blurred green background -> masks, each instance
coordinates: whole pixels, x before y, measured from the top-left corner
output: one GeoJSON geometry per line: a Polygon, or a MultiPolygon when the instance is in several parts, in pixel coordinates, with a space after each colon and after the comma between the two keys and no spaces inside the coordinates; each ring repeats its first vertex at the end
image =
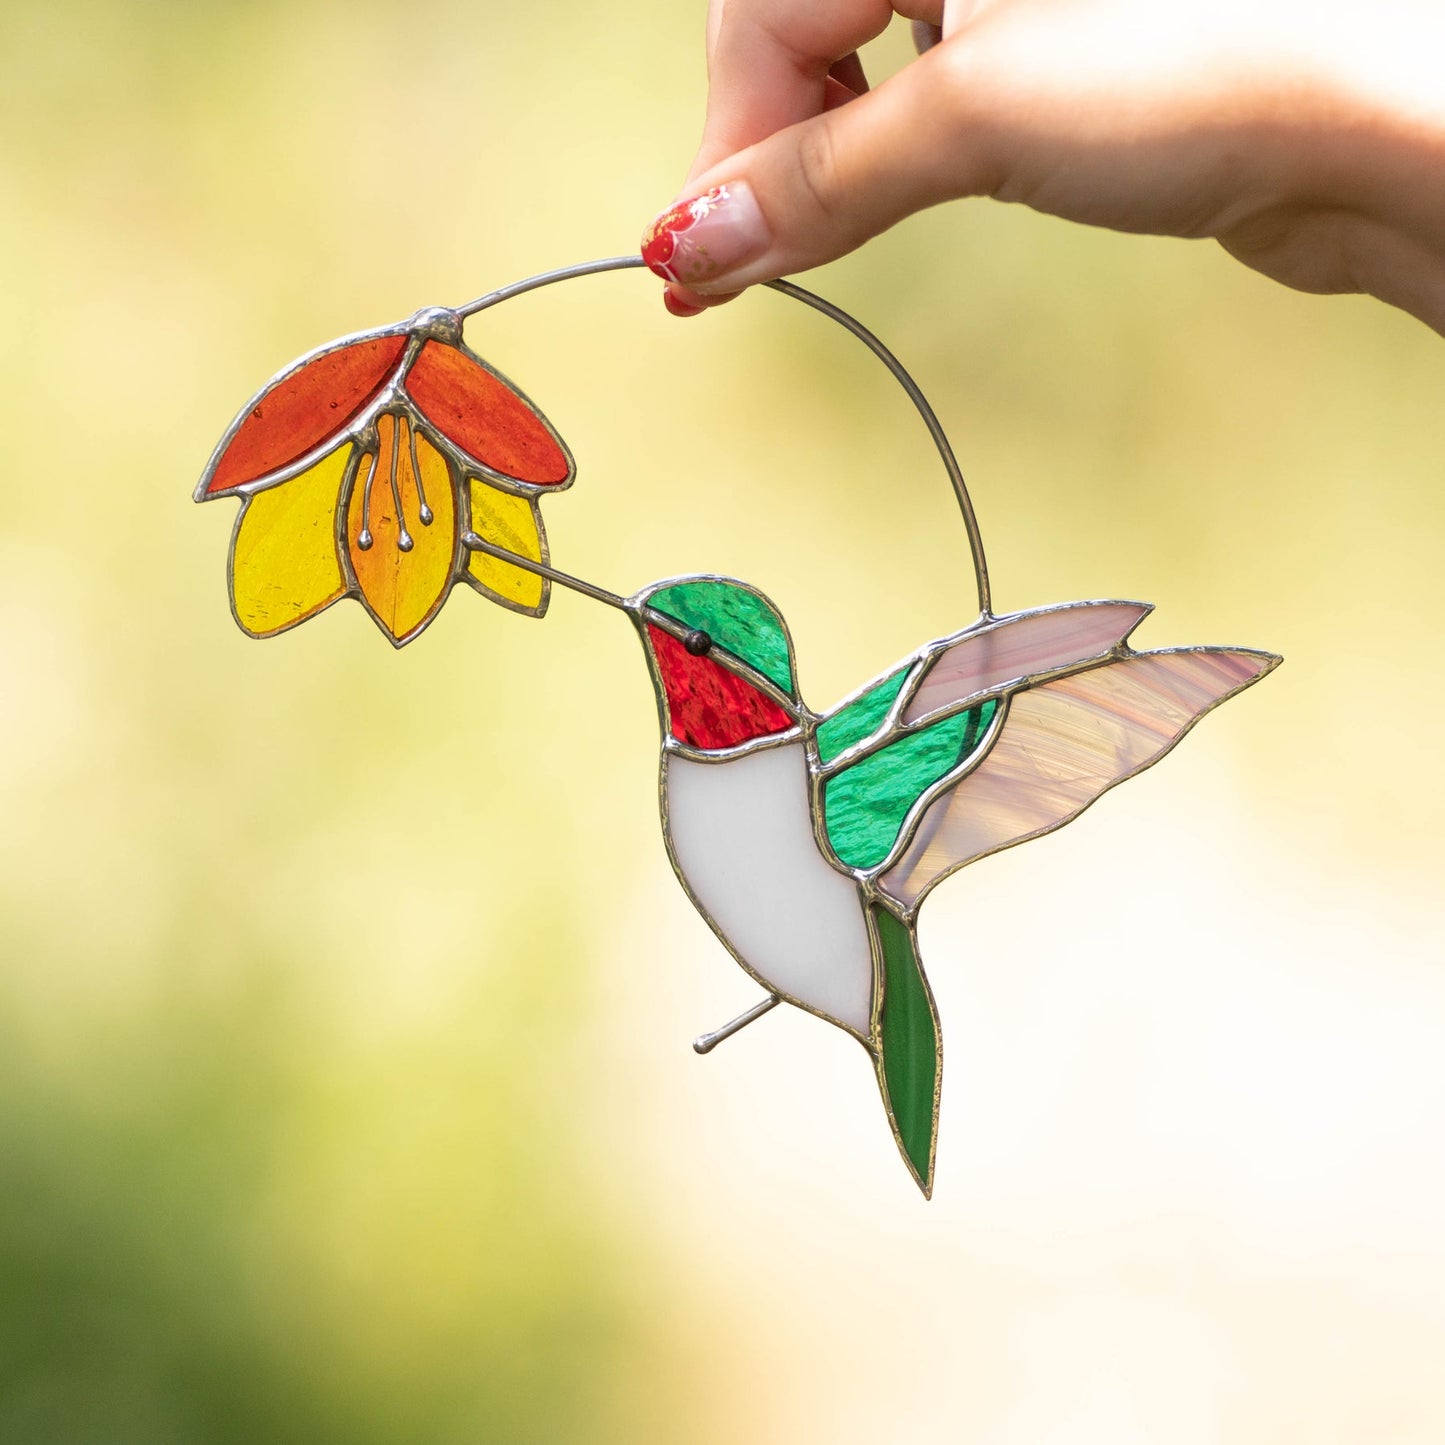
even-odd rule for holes
{"type": "MultiPolygon", "coordinates": [[[[312,345],[553,266],[626,250],[683,177],[702,115],[702,5],[72,1],[0,13],[0,274],[8,277],[0,565],[0,1443],[556,1441],[1384,1442],[1419,1445],[1445,1437],[1445,1100],[1440,612],[1444,345],[1421,326],[1372,302],[1289,295],[1207,246],[1093,234],[991,204],[930,212],[808,281],[880,331],[933,396],[973,483],[1003,609],[1102,595],[1153,600],[1143,644],[1240,642],[1284,652],[1287,666],[1070,830],[969,869],[929,903],[922,934],[948,1052],[937,1198],[923,1206],[897,1159],[857,1048],[803,1015],[772,1016],[703,1061],[687,1045],[757,997],[675,888],[657,832],[655,713],[637,645],[617,616],[562,594],[541,625],[459,593],[422,641],[397,655],[352,604],[262,646],[234,629],[223,589],[231,504],[194,509],[189,492],[225,423],[268,374],[312,345]]],[[[545,509],[557,564],[625,592],[667,573],[720,569],[762,585],[794,625],[805,695],[818,707],[971,613],[964,539],[924,433],[877,363],[816,315],[766,294],[685,325],[664,315],[651,278],[631,273],[561,286],[477,317],[468,339],[542,404],[580,459],[578,486],[545,509]]],[[[901,29],[874,48],[884,72],[907,54],[901,29]]]]}

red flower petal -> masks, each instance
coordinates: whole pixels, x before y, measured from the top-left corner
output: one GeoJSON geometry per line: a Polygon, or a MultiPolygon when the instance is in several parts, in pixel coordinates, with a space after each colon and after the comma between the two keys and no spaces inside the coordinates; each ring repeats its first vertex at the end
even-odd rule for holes
{"type": "Polygon", "coordinates": [[[426,343],[407,377],[406,390],[418,408],[451,442],[479,462],[502,475],[538,485],[555,485],[570,480],[570,460],[544,420],[508,384],[461,350],[433,340],[426,343]]]}
{"type": "Polygon", "coordinates": [[[405,332],[364,339],[330,350],[275,383],[257,397],[224,451],[214,462],[204,495],[208,497],[258,479],[297,460],[342,429],[372,400],[401,361],[408,339],[405,332]]]}

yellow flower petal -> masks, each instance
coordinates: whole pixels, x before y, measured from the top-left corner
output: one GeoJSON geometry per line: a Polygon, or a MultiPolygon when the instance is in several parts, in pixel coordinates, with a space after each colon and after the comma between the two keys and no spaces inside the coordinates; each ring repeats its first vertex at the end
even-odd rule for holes
{"type": "MultiPolygon", "coordinates": [[[[487,541],[535,561],[544,561],[545,549],[540,517],[535,501],[503,493],[474,478],[469,483],[471,528],[487,541]]],[[[513,608],[539,616],[545,612],[548,598],[546,579],[482,552],[472,553],[468,569],[468,580],[489,596],[513,608]]]]}
{"type": "Polygon", "coordinates": [[[368,611],[398,646],[418,634],[443,603],[453,577],[457,544],[457,523],[453,490],[446,460],[421,432],[415,432],[405,418],[379,417],[377,453],[370,488],[366,484],[370,461],[363,460],[351,489],[346,528],[347,553],[368,611]],[[422,520],[422,496],[433,514],[430,524],[422,520]],[[413,444],[421,476],[421,491],[412,461],[413,444]],[[370,546],[361,546],[363,531],[369,533],[370,546]]]}
{"type": "Polygon", "coordinates": [[[339,494],[351,448],[344,444],[292,479],[247,498],[232,539],[231,588],[234,615],[241,627],[253,636],[269,636],[305,620],[345,594],[347,587],[338,556],[335,529],[339,494]]]}

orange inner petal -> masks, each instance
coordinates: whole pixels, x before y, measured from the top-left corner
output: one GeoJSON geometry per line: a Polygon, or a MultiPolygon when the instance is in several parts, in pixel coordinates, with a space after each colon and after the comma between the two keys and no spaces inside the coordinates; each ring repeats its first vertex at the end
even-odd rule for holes
{"type": "Polygon", "coordinates": [[[363,460],[353,485],[348,508],[346,536],[349,559],[365,601],[379,624],[397,642],[409,640],[427,623],[443,601],[452,580],[456,560],[457,530],[454,493],[446,459],[404,419],[385,414],[377,420],[378,442],[374,469],[367,484],[370,461],[363,460]],[[432,521],[423,522],[423,501],[431,509],[432,521]],[[419,488],[413,461],[413,445],[421,475],[419,488]],[[369,533],[370,546],[362,546],[363,533],[369,533]]]}

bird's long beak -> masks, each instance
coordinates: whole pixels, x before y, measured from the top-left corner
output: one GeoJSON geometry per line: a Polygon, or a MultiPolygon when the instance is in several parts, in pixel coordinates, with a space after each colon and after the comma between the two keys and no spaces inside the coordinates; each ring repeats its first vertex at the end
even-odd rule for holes
{"type": "Polygon", "coordinates": [[[547,579],[626,613],[640,626],[646,624],[656,627],[674,637],[694,652],[705,652],[713,645],[706,634],[687,627],[675,618],[652,608],[637,597],[626,598],[597,585],[563,572],[539,561],[517,554],[488,541],[473,531],[467,531],[461,538],[463,545],[472,551],[483,553],[547,579]]]}
{"type": "Polygon", "coordinates": [[[515,553],[489,542],[473,530],[462,535],[462,544],[473,552],[480,552],[557,583],[590,598],[627,612],[636,610],[625,598],[596,585],[553,568],[549,565],[515,553]]]}

